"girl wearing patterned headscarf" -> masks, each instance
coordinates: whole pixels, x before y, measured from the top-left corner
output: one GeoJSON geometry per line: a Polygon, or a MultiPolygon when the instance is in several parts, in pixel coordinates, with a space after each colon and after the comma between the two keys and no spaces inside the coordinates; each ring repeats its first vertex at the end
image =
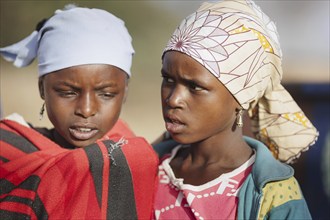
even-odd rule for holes
{"type": "Polygon", "coordinates": [[[39,86],[41,98],[45,101],[40,113],[42,118],[46,105],[47,114],[55,129],[42,129],[33,127],[17,114],[12,115],[0,121],[0,182],[1,188],[0,219],[143,219],[147,219],[151,217],[158,158],[145,139],[138,137],[122,122],[118,118],[127,92],[128,80],[134,51],[131,42],[131,38],[122,20],[103,10],[75,7],[71,7],[64,10],[57,10],[54,16],[40,23],[30,36],[13,45],[0,49],[1,55],[19,67],[28,66],[37,56],[39,71],[39,86]]]}
{"type": "Polygon", "coordinates": [[[280,83],[282,76],[281,58],[282,56],[275,25],[252,1],[230,1],[215,3],[205,3],[194,13],[185,18],[174,32],[165,49],[162,58],[162,73],[163,79],[161,92],[163,113],[167,131],[178,144],[170,154],[164,156],[159,168],[160,179],[155,204],[155,219],[269,219],[311,219],[309,211],[298,184],[293,175],[293,168],[279,161],[290,162],[314,143],[319,134],[289,94],[280,83]],[[247,110],[252,122],[252,129],[258,140],[242,136],[242,113],[247,110]]]}

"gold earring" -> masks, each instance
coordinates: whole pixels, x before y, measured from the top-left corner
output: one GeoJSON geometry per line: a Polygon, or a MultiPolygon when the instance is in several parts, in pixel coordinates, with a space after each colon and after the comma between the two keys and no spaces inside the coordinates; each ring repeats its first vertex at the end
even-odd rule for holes
{"type": "Polygon", "coordinates": [[[236,125],[241,128],[242,126],[243,128],[243,110],[241,107],[238,111],[236,121],[236,125]]]}
{"type": "Polygon", "coordinates": [[[45,104],[44,102],[40,110],[39,115],[39,120],[42,120],[45,109],[45,104]]]}

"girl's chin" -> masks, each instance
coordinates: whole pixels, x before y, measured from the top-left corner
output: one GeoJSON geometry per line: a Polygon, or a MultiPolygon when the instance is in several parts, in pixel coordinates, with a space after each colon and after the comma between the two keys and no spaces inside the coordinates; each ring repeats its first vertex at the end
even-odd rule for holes
{"type": "Polygon", "coordinates": [[[60,135],[58,134],[60,133],[55,132],[54,135],[54,141],[59,145],[64,148],[70,149],[79,148],[83,148],[95,143],[98,138],[96,136],[93,138],[86,140],[78,140],[70,135],[71,134],[66,134],[62,136],[60,135]]]}
{"type": "Polygon", "coordinates": [[[87,141],[82,141],[84,142],[79,141],[79,142],[76,141],[70,144],[73,146],[75,147],[73,148],[84,148],[95,143],[95,141],[89,140],[87,141]]]}
{"type": "Polygon", "coordinates": [[[175,141],[179,143],[184,145],[189,144],[191,144],[191,139],[189,137],[185,137],[185,136],[181,134],[182,135],[178,134],[171,134],[171,138],[175,141]]]}
{"type": "Polygon", "coordinates": [[[74,138],[73,139],[71,135],[70,138],[70,139],[69,143],[76,148],[84,148],[88,146],[93,144],[99,140],[102,141],[103,139],[103,137],[99,137],[99,135],[96,135],[91,138],[86,140],[78,140],[74,138]]]}

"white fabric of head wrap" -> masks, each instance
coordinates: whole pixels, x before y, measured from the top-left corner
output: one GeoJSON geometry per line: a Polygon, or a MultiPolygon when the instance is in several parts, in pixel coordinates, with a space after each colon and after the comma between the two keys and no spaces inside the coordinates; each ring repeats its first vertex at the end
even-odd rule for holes
{"type": "Polygon", "coordinates": [[[229,0],[216,3],[205,3],[194,13],[185,18],[174,32],[163,53],[172,50],[179,51],[193,58],[207,69],[225,86],[244,109],[248,110],[252,123],[252,130],[258,138],[267,145],[275,157],[282,161],[289,163],[299,156],[301,152],[306,150],[317,140],[318,132],[286,90],[281,84],[282,74],[282,68],[281,64],[282,54],[275,24],[261,10],[253,1],[247,0],[234,1],[229,0]]]}
{"type": "Polygon", "coordinates": [[[107,64],[115,66],[121,69],[131,76],[131,67],[134,51],[131,37],[127,30],[123,21],[105,10],[76,7],[72,7],[65,10],[56,10],[55,15],[48,19],[42,28],[38,31],[34,31],[31,35],[19,42],[10,46],[2,48],[0,50],[1,55],[7,60],[13,62],[16,67],[23,67],[29,65],[38,56],[39,77],[58,70],[74,66],[88,64],[107,64]]]}

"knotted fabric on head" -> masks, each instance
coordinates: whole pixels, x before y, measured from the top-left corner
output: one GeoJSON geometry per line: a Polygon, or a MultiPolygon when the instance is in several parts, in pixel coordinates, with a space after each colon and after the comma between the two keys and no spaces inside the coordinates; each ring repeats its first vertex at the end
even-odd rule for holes
{"type": "Polygon", "coordinates": [[[181,52],[193,58],[207,69],[225,86],[244,109],[248,110],[252,123],[252,130],[258,139],[265,143],[277,159],[289,163],[299,156],[301,152],[306,150],[317,140],[318,132],[286,90],[281,84],[282,74],[281,60],[282,56],[275,24],[268,18],[253,1],[229,1],[214,3],[204,3],[196,12],[185,18],[174,32],[163,53],[173,50],[181,52]]]}
{"type": "Polygon", "coordinates": [[[19,42],[10,46],[2,48],[0,50],[1,55],[7,60],[13,62],[16,67],[23,67],[29,65],[38,56],[39,77],[40,76],[62,69],[74,66],[88,64],[107,64],[115,66],[123,70],[130,76],[130,71],[134,50],[131,44],[132,40],[127,30],[123,21],[106,11],[99,9],[94,9],[75,7],[71,7],[64,10],[57,10],[54,16],[47,20],[43,26],[38,30],[34,31],[30,36],[19,42]]]}

